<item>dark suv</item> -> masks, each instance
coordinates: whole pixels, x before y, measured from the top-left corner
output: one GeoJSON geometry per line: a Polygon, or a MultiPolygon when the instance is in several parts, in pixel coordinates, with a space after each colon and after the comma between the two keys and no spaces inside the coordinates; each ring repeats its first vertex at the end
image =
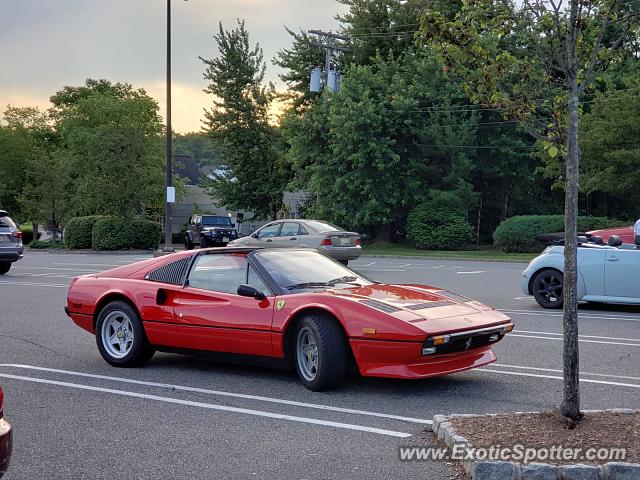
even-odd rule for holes
{"type": "Polygon", "coordinates": [[[16,226],[6,211],[0,209],[0,275],[6,274],[10,269],[11,263],[21,259],[23,255],[22,232],[16,226]]]}
{"type": "Polygon", "coordinates": [[[231,221],[230,217],[222,215],[193,215],[190,220],[189,225],[185,234],[185,248],[188,250],[199,244],[202,249],[211,246],[226,246],[228,242],[235,240],[238,236],[235,226],[231,221]]]}

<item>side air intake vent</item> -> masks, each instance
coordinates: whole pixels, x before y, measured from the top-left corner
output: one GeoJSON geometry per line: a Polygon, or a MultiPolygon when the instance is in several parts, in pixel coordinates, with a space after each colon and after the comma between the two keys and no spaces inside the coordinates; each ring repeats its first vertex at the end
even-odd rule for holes
{"type": "Polygon", "coordinates": [[[182,284],[189,262],[189,258],[185,258],[174,262],[170,263],[148,273],[145,279],[152,281],[178,285],[182,284]]]}

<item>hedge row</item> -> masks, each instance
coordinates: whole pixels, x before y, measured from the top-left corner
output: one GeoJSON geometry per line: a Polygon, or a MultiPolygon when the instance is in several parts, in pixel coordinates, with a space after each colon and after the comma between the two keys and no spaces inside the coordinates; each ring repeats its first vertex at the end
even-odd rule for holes
{"type": "MultiPolygon", "coordinates": [[[[534,239],[537,235],[564,232],[564,215],[528,215],[526,216],[514,216],[502,222],[494,232],[493,237],[495,247],[506,252],[519,252],[536,253],[544,250],[544,245],[534,239]]],[[[578,231],[583,232],[626,225],[626,223],[604,217],[583,216],[578,218],[578,231]]]]}
{"type": "Polygon", "coordinates": [[[453,250],[470,243],[473,238],[473,227],[467,222],[466,213],[455,207],[435,203],[424,203],[414,208],[410,213],[407,219],[407,238],[415,248],[430,250],[453,250]]]}
{"type": "Polygon", "coordinates": [[[71,219],[68,223],[65,230],[65,243],[68,248],[73,249],[90,248],[98,250],[145,249],[157,249],[160,243],[161,227],[157,223],[141,219],[127,219],[119,217],[103,216],[89,216],[71,219]]]}

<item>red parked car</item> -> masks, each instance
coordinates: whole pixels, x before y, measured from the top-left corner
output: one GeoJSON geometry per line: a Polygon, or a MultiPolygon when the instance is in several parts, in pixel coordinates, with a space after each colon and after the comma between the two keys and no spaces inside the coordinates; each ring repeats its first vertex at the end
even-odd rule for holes
{"type": "Polygon", "coordinates": [[[2,388],[0,386],[0,478],[7,472],[12,451],[12,427],[3,417],[3,408],[4,396],[2,388]]]}
{"type": "Polygon", "coordinates": [[[139,366],[149,360],[155,351],[210,351],[262,357],[294,366],[303,385],[312,390],[328,389],[341,383],[352,358],[362,375],[411,379],[442,375],[478,367],[496,361],[491,346],[514,328],[509,317],[476,301],[431,286],[380,284],[357,274],[338,262],[310,249],[265,249],[228,247],[181,252],[132,264],[96,274],[86,275],[72,279],[65,309],[75,323],[95,336],[99,352],[109,364],[122,367],[139,366]]]}

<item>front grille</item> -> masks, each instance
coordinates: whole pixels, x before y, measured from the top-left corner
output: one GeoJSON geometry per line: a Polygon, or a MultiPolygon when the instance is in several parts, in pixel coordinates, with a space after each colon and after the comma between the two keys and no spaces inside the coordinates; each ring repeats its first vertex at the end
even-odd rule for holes
{"type": "Polygon", "coordinates": [[[170,263],[152,271],[146,275],[145,279],[152,281],[172,284],[177,285],[181,285],[183,282],[189,262],[189,257],[170,263]]]}
{"type": "MultiPolygon", "coordinates": [[[[466,333],[452,334],[449,342],[435,346],[435,354],[440,354],[462,352],[476,348],[484,347],[497,342],[502,339],[506,332],[505,327],[498,327],[496,328],[479,330],[466,333]]],[[[424,347],[433,347],[433,341],[429,338],[424,342],[424,347]]]]}

